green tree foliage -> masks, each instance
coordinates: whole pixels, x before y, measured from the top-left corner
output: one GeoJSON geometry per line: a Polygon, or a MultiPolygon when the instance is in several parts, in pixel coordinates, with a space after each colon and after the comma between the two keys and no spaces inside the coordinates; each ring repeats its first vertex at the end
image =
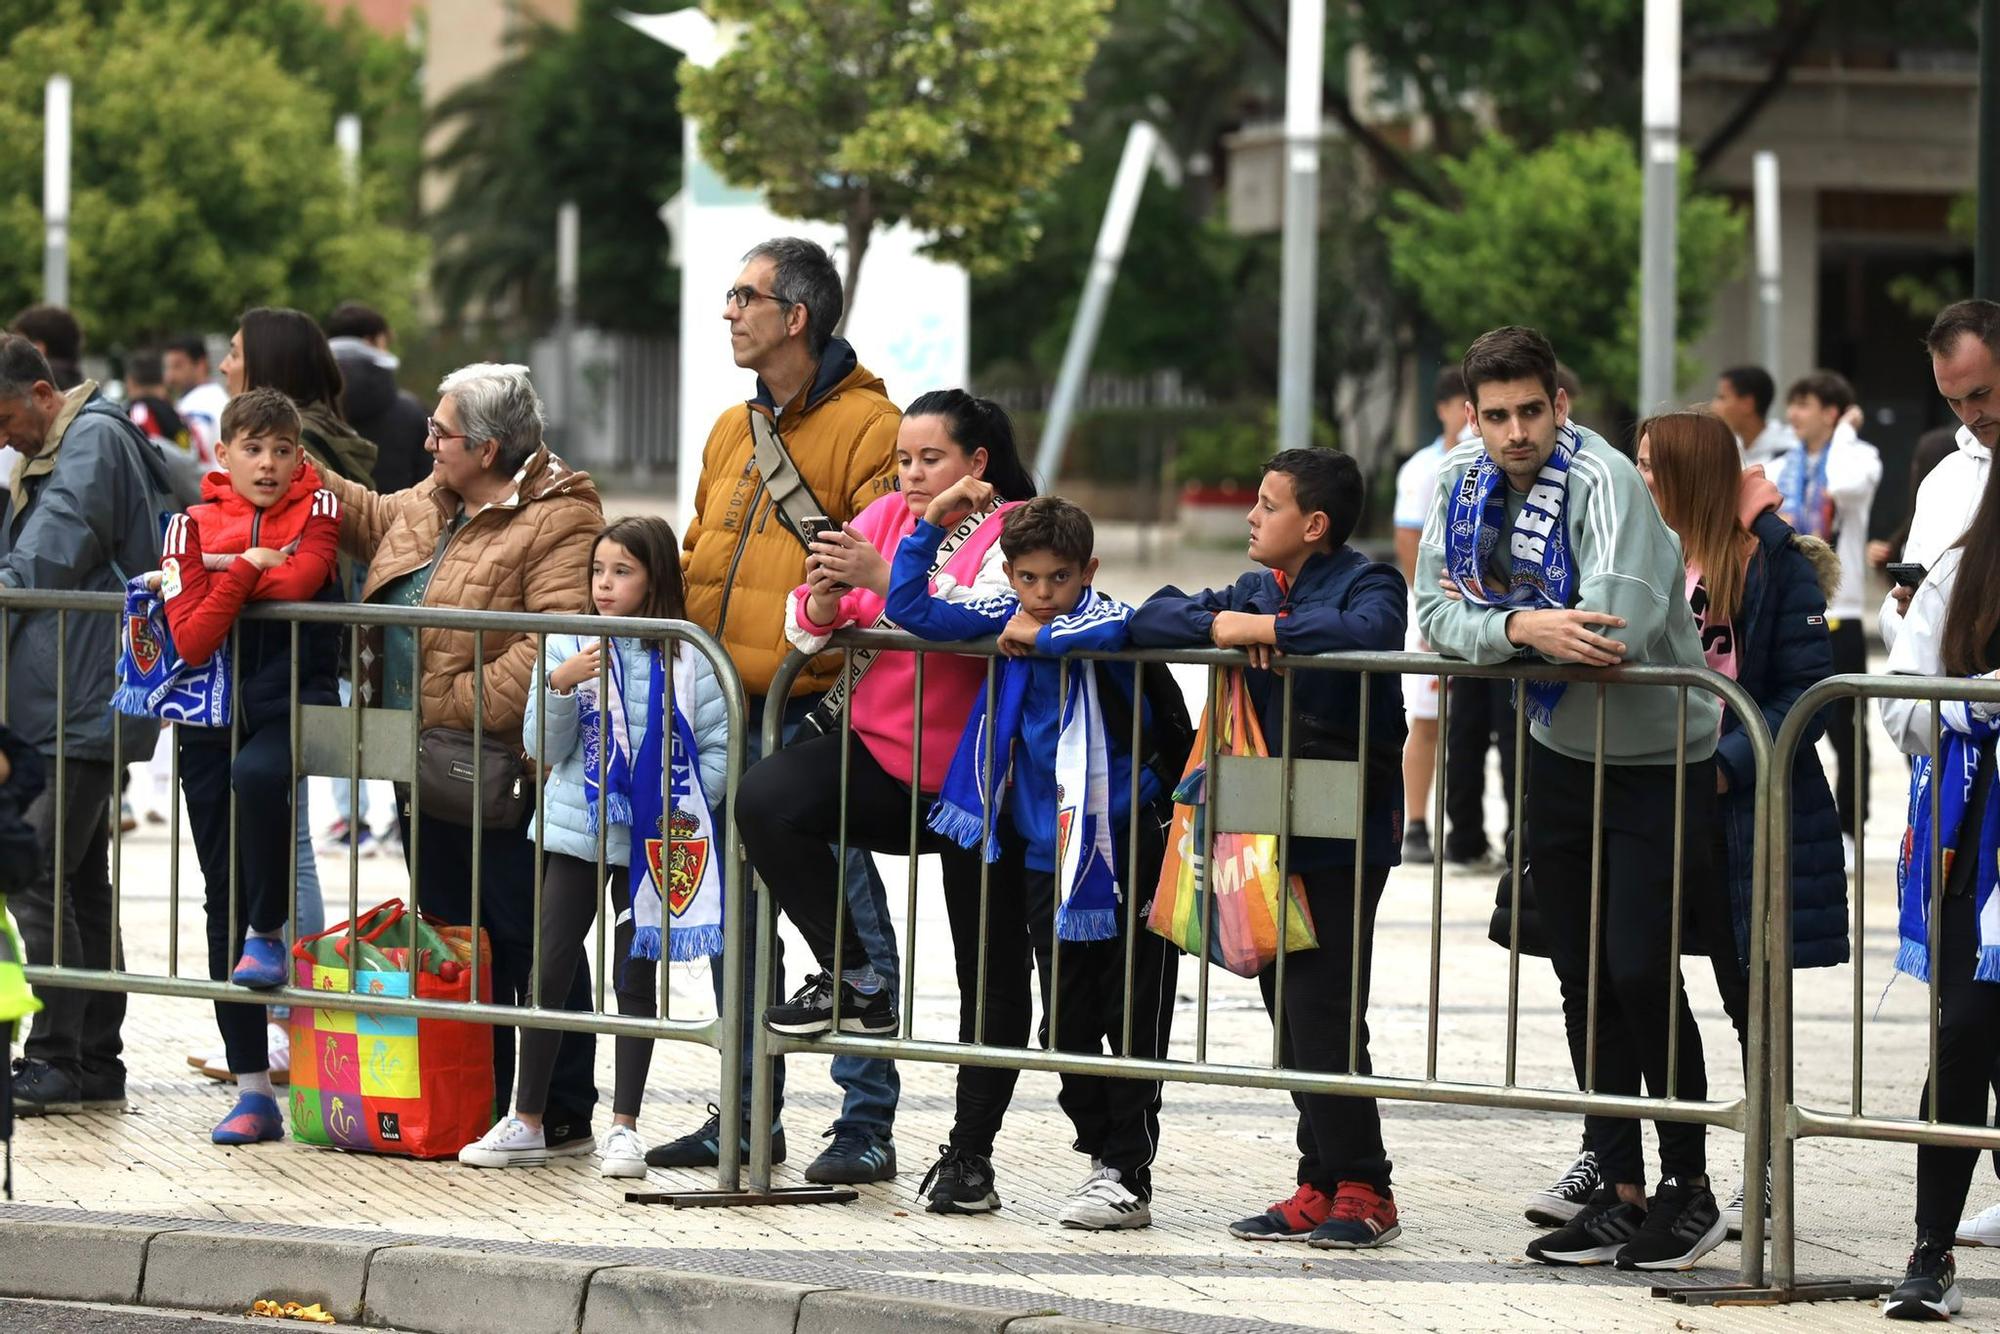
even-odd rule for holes
{"type": "Polygon", "coordinates": [[[135,343],[183,328],[225,329],[252,304],[288,304],[319,313],[345,297],[366,297],[396,321],[412,312],[423,260],[422,243],[382,219],[395,210],[396,183],[378,174],[356,193],[347,188],[331,135],[336,108],[328,95],[249,31],[221,31],[198,4],[146,10],[136,5],[95,14],[72,5],[0,36],[0,292],[0,309],[35,300],[40,291],[42,91],[47,76],[66,72],[75,85],[70,296],[94,347],[135,343]]]}
{"type": "Polygon", "coordinates": [[[716,19],[740,24],[734,48],[709,70],[682,69],[681,107],[702,123],[702,153],[728,181],[764,190],[770,206],[782,215],[837,222],[847,231],[846,286],[851,306],[858,270],[875,226],[906,222],[930,237],[926,252],[979,273],[995,272],[1031,252],[1039,227],[1023,200],[1052,182],[1078,155],[1064,131],[1101,34],[1108,0],[809,0],[710,0],[705,9],[716,19]]]}
{"type": "MultiPolygon", "coordinates": [[[[1640,294],[1641,170],[1628,138],[1611,130],[1559,136],[1543,149],[1525,153],[1503,138],[1488,139],[1462,159],[1442,164],[1463,206],[1446,208],[1401,192],[1394,201],[1402,216],[1383,220],[1393,272],[1444,336],[1447,353],[1456,357],[1479,332],[1508,323],[1539,328],[1587,385],[1624,399],[1637,379],[1640,294]]],[[[1683,154],[1677,252],[1678,341],[1683,347],[1702,332],[1712,294],[1740,263],[1743,221],[1725,200],[1692,191],[1692,162],[1683,154]]]]}
{"type": "Polygon", "coordinates": [[[432,280],[439,307],[452,318],[473,309],[516,317],[525,327],[546,327],[556,310],[554,238],[558,206],[567,199],[580,205],[578,315],[587,325],[638,332],[670,331],[678,325],[678,287],[659,207],[680,188],[682,127],[672,93],[677,54],[618,20],[617,10],[677,10],[683,0],[643,5],[584,0],[569,30],[538,23],[521,29],[508,59],[487,77],[456,92],[437,108],[437,122],[449,136],[435,164],[453,180],[447,200],[430,218],[437,251],[432,280]]]}

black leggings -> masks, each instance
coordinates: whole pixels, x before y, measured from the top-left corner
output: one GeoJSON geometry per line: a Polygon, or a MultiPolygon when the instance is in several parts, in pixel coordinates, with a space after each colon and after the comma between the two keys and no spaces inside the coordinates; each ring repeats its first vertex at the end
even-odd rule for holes
{"type": "MultiPolygon", "coordinates": [[[[1671,979],[1679,1033],[1678,1085],[1672,1096],[1704,1101],[1707,1087],[1701,1038],[1669,950],[1672,907],[1674,767],[1607,765],[1603,806],[1598,1015],[1595,1054],[1596,1092],[1639,1095],[1642,1083],[1654,1097],[1667,1097],[1668,986],[1671,979]]],[[[1530,748],[1529,811],[1525,833],[1541,924],[1560,983],[1578,996],[1587,996],[1589,979],[1593,827],[1593,766],[1536,743],[1530,748]]],[[[1714,828],[1714,761],[1687,764],[1683,880],[1689,887],[1711,877],[1708,865],[1709,838],[1697,832],[1714,828]]],[[[1586,1131],[1609,1182],[1644,1186],[1646,1175],[1638,1121],[1625,1116],[1586,1116],[1586,1131]]],[[[1705,1133],[1701,1124],[1659,1121],[1662,1178],[1705,1178],[1705,1133]]],[[[1568,1024],[1573,1061],[1581,1087],[1588,1054],[1584,1024],[1568,1024]]]]}
{"type": "MultiPolygon", "coordinates": [[[[1939,969],[1938,1067],[1932,1071],[1918,1102],[1917,1117],[1929,1118],[1929,1093],[1936,1086],[1938,1119],[1942,1124],[1987,1125],[1988,1093],[2000,1053],[2000,985],[1973,980],[1979,946],[1976,900],[1972,893],[1954,893],[1943,898],[1938,956],[1932,963],[1939,969]]],[[[1919,1230],[1952,1236],[1960,1221],[1978,1154],[1977,1149],[1922,1145],[1917,1150],[1916,1223],[1919,1230]]],[[[1969,864],[1975,857],[1963,850],[1958,859],[1969,864]]]]}
{"type": "MultiPolygon", "coordinates": [[[[545,862],[541,915],[537,1005],[551,1010],[564,1008],[596,914],[599,898],[596,863],[557,853],[550,853],[545,862]]],[[[629,957],[635,932],[627,869],[610,863],[606,868],[613,913],[610,953],[601,965],[611,971],[619,1014],[630,1017],[657,1017],[657,963],[629,957]]],[[[515,1103],[517,1111],[540,1117],[546,1110],[550,1081],[564,1034],[557,1030],[523,1028],[520,1037],[515,1103]]],[[[612,1108],[615,1115],[636,1116],[640,1110],[655,1043],[651,1039],[620,1036],[615,1039],[615,1081],[612,1108]]]]}
{"type": "MultiPolygon", "coordinates": [[[[797,743],[759,761],[741,778],[734,815],[750,862],[808,944],[822,969],[834,967],[838,864],[833,846],[841,830],[841,736],[836,733],[797,743]]],[[[980,857],[919,825],[918,851],[939,855],[961,999],[958,1040],[1025,1048],[1031,1028],[1030,954],[1019,845],[1007,829],[1002,858],[987,869],[987,904],[982,933],[980,857]],[[985,943],[984,1028],[975,1025],[982,937],[985,943]]],[[[910,789],[889,776],[863,744],[850,749],[846,813],[847,844],[899,856],[909,854],[910,789]]],[[[951,1147],[989,1157],[1018,1076],[1018,1071],[960,1066],[951,1147]]],[[[842,923],[841,968],[861,968],[869,959],[848,916],[842,923]]],[[[920,798],[920,811],[930,807],[928,796],[920,798]]]]}

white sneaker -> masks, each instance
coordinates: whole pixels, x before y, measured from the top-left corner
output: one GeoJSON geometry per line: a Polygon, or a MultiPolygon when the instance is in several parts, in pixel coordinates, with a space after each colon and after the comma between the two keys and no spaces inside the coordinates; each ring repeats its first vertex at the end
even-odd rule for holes
{"type": "Polygon", "coordinates": [[[609,1178],[645,1178],[647,1170],[645,1160],[646,1146],[634,1129],[615,1122],[597,1146],[600,1175],[609,1178]]]}
{"type": "Polygon", "coordinates": [[[1856,859],[1856,844],[1853,836],[1848,834],[1842,834],[1842,842],[1845,872],[1852,873],[1856,859]]]}
{"type": "Polygon", "coordinates": [[[1955,1237],[1959,1245],[1978,1247],[2000,1246],[2000,1205],[1993,1205],[1976,1214],[1965,1217],[1957,1227],[1955,1237]]]}
{"type": "Polygon", "coordinates": [[[484,1168],[513,1168],[545,1165],[548,1157],[542,1130],[530,1128],[515,1116],[508,1115],[478,1140],[460,1150],[457,1160],[468,1166],[484,1168]]]}
{"type": "Polygon", "coordinates": [[[225,1049],[218,1047],[212,1050],[192,1052],[186,1056],[186,1063],[191,1068],[207,1077],[225,1082],[234,1082],[234,1076],[228,1069],[225,1049]]]}
{"type": "Polygon", "coordinates": [[[290,1049],[288,1025],[270,1021],[267,1025],[267,1050],[268,1070],[275,1084],[289,1083],[290,1049]]]}
{"type": "Polygon", "coordinates": [[[1099,1166],[1071,1195],[1057,1217],[1063,1227],[1090,1230],[1130,1229],[1149,1226],[1152,1220],[1149,1203],[1123,1185],[1118,1169],[1099,1166]]]}

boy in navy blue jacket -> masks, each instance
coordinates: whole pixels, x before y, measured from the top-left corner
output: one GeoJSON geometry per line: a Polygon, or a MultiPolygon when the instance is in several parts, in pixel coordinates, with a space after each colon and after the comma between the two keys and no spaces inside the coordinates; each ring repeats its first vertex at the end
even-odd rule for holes
{"type": "MultiPolygon", "coordinates": [[[[930,824],[969,847],[993,830],[989,861],[1004,822],[1023,845],[1029,930],[1042,985],[1045,1044],[1052,970],[1057,976],[1058,1051],[1121,1054],[1126,920],[1133,910],[1143,919],[1158,880],[1170,807],[1163,780],[1143,763],[1137,765],[1138,847],[1128,848],[1134,787],[1130,721],[1136,708],[1144,728],[1150,720],[1129,664],[1060,659],[1071,650],[1114,651],[1123,647],[1131,608],[1092,589],[1094,531],[1087,513],[1061,498],[1042,496],[1007,512],[1000,543],[1013,595],[955,602],[931,594],[928,575],[945,530],[921,520],[896,551],[885,610],[892,622],[914,635],[947,643],[998,635],[1004,664],[992,717],[977,703],[930,824]]],[[[1059,1101],[1077,1131],[1074,1147],[1092,1159],[1092,1171],[1058,1215],[1062,1225],[1093,1230],[1142,1227],[1150,1224],[1150,1166],[1157,1148],[1160,1082],[1063,1074],[1059,1101]]],[[[1139,925],[1134,930],[1131,1057],[1166,1056],[1177,972],[1178,951],[1139,925]]],[[[929,1205],[934,1212],[957,1212],[962,1186],[940,1180],[929,1205]]],[[[975,510],[991,499],[985,482],[970,478],[958,484],[975,510]]]]}
{"type": "MultiPolygon", "coordinates": [[[[1266,569],[1245,575],[1232,586],[1193,594],[1165,587],[1136,611],[1127,627],[1133,646],[1211,645],[1245,650],[1252,661],[1245,680],[1272,753],[1279,754],[1284,736],[1283,689],[1271,666],[1277,654],[1400,650],[1407,617],[1406,583],[1393,566],[1372,562],[1344,544],[1359,516],[1363,491],[1354,459],[1330,449],[1285,450],[1269,460],[1250,515],[1249,556],[1266,569]]],[[[1400,759],[1406,732],[1399,677],[1376,673],[1369,682],[1368,754],[1359,756],[1361,692],[1357,673],[1302,669],[1293,673],[1291,751],[1297,757],[1363,761],[1367,780],[1362,849],[1351,840],[1300,837],[1290,841],[1289,869],[1302,877],[1321,947],[1289,955],[1284,983],[1283,1063],[1287,1068],[1346,1073],[1350,1019],[1358,1025],[1357,1073],[1371,1073],[1366,1015],[1375,916],[1391,867],[1399,860],[1402,834],[1400,759]],[[1361,945],[1358,959],[1349,950],[1357,855],[1362,863],[1361,945]],[[1359,1014],[1349,1015],[1354,970],[1359,969],[1359,1014]]],[[[1375,1099],[1293,1094],[1299,1110],[1297,1190],[1290,1198],[1229,1228],[1246,1240],[1305,1239],[1318,1248],[1357,1249],[1385,1244],[1400,1232],[1375,1099]]],[[[1268,1010],[1276,1000],[1275,968],[1266,968],[1258,978],[1268,1010]]]]}

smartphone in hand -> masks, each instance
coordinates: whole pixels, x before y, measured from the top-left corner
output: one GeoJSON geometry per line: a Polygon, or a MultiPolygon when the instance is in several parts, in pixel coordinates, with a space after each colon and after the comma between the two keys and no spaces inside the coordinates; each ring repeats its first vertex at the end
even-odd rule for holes
{"type": "Polygon", "coordinates": [[[1886,575],[1897,585],[1914,589],[1920,586],[1928,574],[1927,567],[1916,563],[1888,563],[1885,568],[1886,575]]]}
{"type": "MultiPolygon", "coordinates": [[[[806,516],[800,521],[809,545],[827,534],[839,535],[842,526],[828,517],[819,515],[806,516]]],[[[845,583],[835,583],[832,587],[843,592],[852,586],[845,583]]]]}

